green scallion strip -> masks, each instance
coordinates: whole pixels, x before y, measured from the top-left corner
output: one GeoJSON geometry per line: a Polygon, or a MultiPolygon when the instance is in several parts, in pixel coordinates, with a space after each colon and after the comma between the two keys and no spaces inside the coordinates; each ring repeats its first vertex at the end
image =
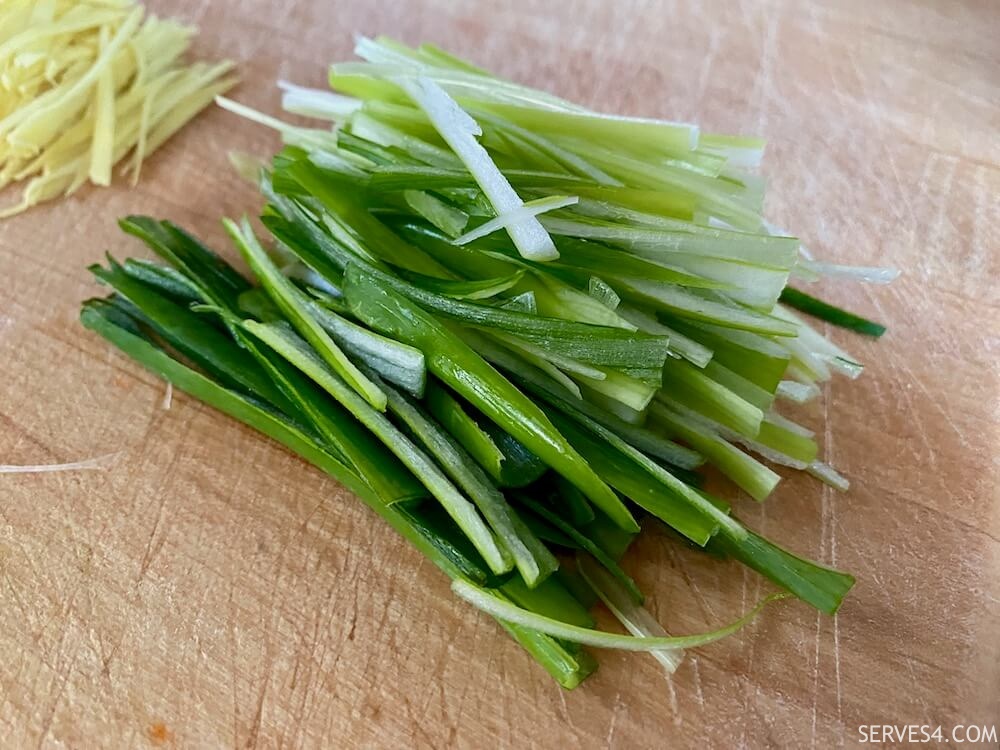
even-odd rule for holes
{"type": "Polygon", "coordinates": [[[404,200],[415,212],[422,216],[440,230],[453,237],[460,235],[467,225],[469,218],[468,214],[442,200],[431,193],[425,191],[407,190],[403,192],[404,200]]]}
{"type": "Polygon", "coordinates": [[[876,338],[880,337],[887,331],[885,326],[832,305],[791,287],[785,287],[780,296],[780,300],[786,304],[819,319],[837,326],[876,338]]]}
{"type": "Polygon", "coordinates": [[[641,604],[644,600],[644,596],[632,578],[609,556],[597,545],[571,524],[564,521],[541,504],[530,498],[525,493],[521,493],[516,496],[519,502],[541,517],[568,537],[578,545],[580,549],[584,550],[590,554],[615,577],[628,592],[635,602],[641,604]]]}
{"type": "Polygon", "coordinates": [[[463,331],[462,337],[487,360],[509,373],[519,385],[585,425],[580,415],[599,423],[649,455],[659,458],[681,468],[692,469],[702,464],[704,459],[693,451],[627,422],[589,401],[575,398],[555,381],[520,359],[511,351],[498,346],[482,335],[469,331],[463,331]]]}
{"type": "Polygon", "coordinates": [[[650,416],[667,429],[667,434],[677,437],[704,455],[715,467],[756,500],[761,501],[768,497],[780,481],[781,477],[775,472],[721,437],[703,426],[671,410],[664,403],[656,402],[650,406],[650,416]]]}
{"type": "MultiPolygon", "coordinates": [[[[631,597],[627,589],[623,588],[615,578],[595,563],[593,558],[585,554],[577,553],[576,558],[577,568],[582,578],[586,581],[612,613],[633,636],[643,637],[654,636],[667,636],[666,632],[652,616],[631,597]]],[[[684,654],[683,650],[658,650],[650,653],[654,658],[663,665],[668,674],[673,674],[682,661],[684,654]]]]}
{"type": "MultiPolygon", "coordinates": [[[[444,537],[418,514],[407,509],[404,504],[388,505],[352,470],[316,446],[310,437],[278,415],[247,398],[223,387],[178,362],[146,340],[117,323],[114,310],[102,301],[93,300],[84,304],[80,321],[148,369],[184,391],[270,437],[337,480],[362,500],[394,529],[452,579],[460,578],[491,586],[490,573],[444,537]]],[[[568,651],[566,646],[553,638],[528,627],[500,621],[501,626],[566,689],[572,689],[596,669],[596,661],[583,650],[568,651]]]]}
{"type": "Polygon", "coordinates": [[[382,411],[386,408],[386,395],[360,371],[326,332],[314,316],[308,298],[283,276],[260,245],[248,221],[244,218],[239,225],[229,219],[224,222],[224,226],[244,258],[273,300],[303,338],[311,345],[322,360],[375,409],[382,411]]]}
{"type": "Polygon", "coordinates": [[[489,480],[483,471],[452,437],[426,415],[418,405],[383,383],[382,388],[387,393],[389,409],[405,424],[452,479],[476,505],[502,543],[511,554],[515,565],[528,585],[534,587],[558,567],[557,561],[542,543],[523,526],[515,525],[514,513],[503,496],[489,480]]]}
{"type": "Polygon", "coordinates": [[[486,416],[520,441],[541,459],[580,488],[597,506],[602,508],[624,529],[638,529],[637,524],[623,504],[551,424],[544,414],[515,387],[461,340],[424,311],[357,266],[351,264],[345,274],[345,294],[352,312],[372,327],[422,350],[432,372],[473,404],[486,416]]]}
{"type": "Polygon", "coordinates": [[[134,278],[154,287],[161,293],[181,301],[190,302],[200,301],[200,297],[197,289],[185,276],[174,268],[143,259],[128,258],[123,265],[125,273],[134,278]]]}
{"type": "Polygon", "coordinates": [[[562,516],[566,516],[571,523],[578,526],[592,522],[595,518],[595,512],[579,490],[559,475],[555,479],[555,491],[548,498],[550,503],[555,503],[562,516]]]}
{"type": "Polygon", "coordinates": [[[81,322],[148,369],[169,381],[175,386],[228,415],[278,441],[343,484],[386,520],[396,530],[452,578],[475,576],[482,582],[486,582],[485,574],[477,575],[475,564],[459,564],[455,554],[443,554],[440,547],[414,528],[397,509],[403,506],[390,506],[375,494],[364,480],[344,464],[316,446],[310,437],[278,414],[247,397],[226,388],[177,361],[148,341],[115,323],[98,300],[85,303],[81,313],[81,322]]]}
{"type": "Polygon", "coordinates": [[[521,608],[481,587],[463,580],[455,580],[452,584],[452,592],[479,609],[503,621],[530,628],[557,638],[595,647],[633,651],[648,651],[699,647],[721,639],[738,631],[749,623],[767,604],[786,598],[787,594],[780,593],[769,596],[740,618],[714,631],[697,635],[657,637],[638,637],[615,634],[572,625],[521,608]]]}
{"type": "Polygon", "coordinates": [[[352,354],[377,372],[381,377],[402,387],[412,394],[422,396],[426,383],[426,369],[423,354],[417,349],[385,337],[356,324],[344,317],[315,303],[311,303],[307,309],[315,319],[348,353],[352,354]]]}
{"type": "Polygon", "coordinates": [[[468,537],[494,573],[503,573],[510,569],[509,559],[501,549],[471,503],[454,487],[433,461],[415,445],[380,412],[369,404],[334,373],[314,351],[287,326],[244,319],[240,325],[298,368],[332,396],[378,437],[421,481],[438,500],[468,537]]]}
{"type": "Polygon", "coordinates": [[[448,393],[444,387],[432,382],[428,386],[425,396],[425,405],[438,423],[448,431],[496,482],[500,482],[504,466],[505,456],[489,435],[467,414],[460,403],[448,393]]]}

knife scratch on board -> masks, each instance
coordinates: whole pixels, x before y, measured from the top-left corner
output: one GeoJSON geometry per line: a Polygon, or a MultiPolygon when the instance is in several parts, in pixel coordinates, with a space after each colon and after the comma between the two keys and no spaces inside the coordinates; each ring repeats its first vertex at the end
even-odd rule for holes
{"type": "Polygon", "coordinates": [[[605,738],[605,747],[611,749],[615,734],[620,711],[622,707],[621,694],[619,690],[615,696],[612,714],[609,724],[608,731],[605,738]]]}

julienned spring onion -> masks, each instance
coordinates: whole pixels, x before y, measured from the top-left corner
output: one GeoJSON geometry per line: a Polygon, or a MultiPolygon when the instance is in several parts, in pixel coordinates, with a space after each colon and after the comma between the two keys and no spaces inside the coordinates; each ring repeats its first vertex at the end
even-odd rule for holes
{"type": "Polygon", "coordinates": [[[432,46],[412,48],[381,38],[357,42],[363,62],[335,65],[330,75],[338,94],[282,83],[286,110],[334,122],[334,128],[293,126],[225,99],[225,108],[279,131],[286,145],[258,175],[266,204],[261,221],[275,241],[262,243],[247,221],[225,224],[254,276],[248,280],[201,242],[168,222],[130,216],[121,227],[146,242],[167,265],[133,259],[92,269],[113,294],[84,304],[82,322],[170,383],[268,434],[349,487],[452,578],[455,593],[492,616],[564,687],[574,687],[597,667],[582,645],[651,651],[669,672],[679,666],[681,649],[706,644],[742,627],[760,608],[711,633],[671,639],[641,605],[644,597],[621,559],[645,516],[652,516],[707,553],[736,559],[822,612],[836,613],[854,578],[797,557],[745,527],[725,500],[703,491],[699,467],[712,466],[758,501],[766,500],[781,479],[769,464],[798,468],[841,490],[848,481],[822,460],[814,431],[781,415],[781,404],[814,399],[831,373],[861,374],[858,361],[780,303],[871,333],[873,325],[786,287],[790,274],[805,281],[826,275],[882,282],[893,272],[820,263],[761,217],[762,181],[753,173],[764,144],[753,138],[707,134],[690,125],[600,114],[491,75],[432,46]],[[601,599],[632,635],[596,631],[587,610],[601,599]]]}
{"type": "Polygon", "coordinates": [[[886,330],[885,326],[852,313],[825,302],[794,288],[788,287],[781,292],[781,300],[790,306],[812,315],[820,319],[863,334],[877,338],[884,334],[886,330]]]}

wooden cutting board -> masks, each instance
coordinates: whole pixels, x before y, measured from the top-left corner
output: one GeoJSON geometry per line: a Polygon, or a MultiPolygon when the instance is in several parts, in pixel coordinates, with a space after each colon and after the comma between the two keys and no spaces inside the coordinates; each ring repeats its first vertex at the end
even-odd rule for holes
{"type": "MultiPolygon", "coordinates": [[[[870,364],[859,381],[836,380],[802,417],[819,430],[827,458],[850,476],[854,487],[844,495],[793,476],[763,505],[736,498],[738,515],[786,547],[856,573],[859,583],[835,619],[795,602],[777,605],[741,634],[695,653],[669,683],[648,656],[603,652],[600,671],[576,691],[563,692],[488,619],[451,597],[446,580],[337,484],[254,433],[177,393],[164,409],[164,385],[77,325],[78,303],[97,291],[84,269],[108,248],[120,256],[144,252],[116,230],[115,219],[131,212],[167,217],[222,245],[219,217],[259,210],[258,198],[226,165],[228,148],[270,154],[276,137],[220,111],[207,112],[147,163],[138,189],[88,190],[0,225],[0,464],[39,464],[121,452],[107,471],[0,477],[0,746],[101,747],[830,747],[855,745],[861,724],[1000,724],[1000,369],[1000,202],[1000,8],[994,3],[816,2],[456,2],[449,0],[357,3],[175,0],[151,6],[200,25],[199,55],[238,59],[244,82],[234,97],[276,112],[275,78],[321,86],[327,62],[349,57],[354,32],[434,41],[513,78],[606,110],[700,122],[707,130],[758,133],[768,137],[769,216],[834,262],[899,266],[907,273],[890,288],[825,283],[821,293],[889,323],[891,333],[876,343],[836,331],[833,337],[870,364]]],[[[626,566],[651,595],[651,608],[673,633],[695,632],[727,621],[771,589],[755,574],[690,553],[653,529],[633,549],[626,566]]]]}

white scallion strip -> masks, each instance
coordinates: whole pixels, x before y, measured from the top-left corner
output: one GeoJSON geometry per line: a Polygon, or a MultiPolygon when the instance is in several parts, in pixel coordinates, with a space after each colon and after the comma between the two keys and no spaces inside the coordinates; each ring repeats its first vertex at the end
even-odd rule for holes
{"type": "Polygon", "coordinates": [[[636,410],[614,396],[608,396],[582,382],[579,387],[586,400],[617,417],[622,421],[629,425],[640,427],[644,424],[646,417],[645,411],[636,410]]]}
{"type": "Polygon", "coordinates": [[[765,150],[766,142],[759,138],[744,136],[709,133],[703,133],[699,139],[698,150],[726,158],[727,167],[749,170],[754,169],[760,166],[765,150]]]}
{"type": "Polygon", "coordinates": [[[713,356],[713,351],[697,341],[686,336],[663,324],[652,315],[638,308],[627,305],[622,305],[615,311],[643,332],[668,336],[670,349],[696,366],[703,368],[710,362],[713,356]]]}
{"type": "Polygon", "coordinates": [[[324,277],[308,266],[297,260],[281,268],[282,274],[289,278],[295,279],[301,281],[318,290],[337,298],[343,297],[341,290],[331,283],[324,277]]]}
{"type": "Polygon", "coordinates": [[[426,369],[425,358],[421,350],[380,335],[314,303],[310,303],[309,310],[320,325],[336,342],[387,380],[403,387],[412,394],[422,395],[426,384],[426,369]]]}
{"type": "Polygon", "coordinates": [[[596,379],[574,372],[569,373],[577,382],[595,392],[621,403],[640,414],[645,410],[657,392],[658,388],[623,374],[617,370],[609,369],[601,373],[603,377],[596,379]]]}
{"type": "MultiPolygon", "coordinates": [[[[776,343],[792,357],[792,362],[786,374],[793,377],[797,370],[792,368],[798,363],[808,368],[809,381],[816,380],[825,381],[830,379],[831,373],[827,365],[825,356],[816,352],[805,339],[809,326],[783,311],[781,305],[776,305],[771,314],[790,323],[798,328],[798,336],[793,338],[775,339],[776,343]]],[[[820,335],[813,331],[816,336],[820,335]]]]}
{"type": "Polygon", "coordinates": [[[309,153],[308,159],[311,163],[320,168],[359,178],[366,178],[368,173],[364,168],[367,160],[355,154],[343,151],[335,152],[323,150],[314,150],[309,153]]]}
{"type": "Polygon", "coordinates": [[[788,431],[806,438],[812,438],[816,435],[814,431],[787,418],[775,411],[772,410],[765,415],[765,421],[788,431]]]}
{"type": "Polygon", "coordinates": [[[497,78],[485,72],[477,72],[467,69],[460,70],[431,63],[417,55],[409,54],[376,40],[360,36],[356,40],[354,53],[371,64],[346,63],[333,66],[334,70],[353,70],[350,66],[361,75],[394,75],[418,72],[433,79],[446,88],[455,87],[488,100],[508,101],[556,111],[585,112],[584,108],[545,92],[539,91],[497,78]]]}
{"type": "MultiPolygon", "coordinates": [[[[509,340],[504,341],[504,346],[518,355],[525,361],[548,375],[566,389],[576,398],[582,400],[583,396],[579,387],[566,373],[547,358],[538,354],[538,349],[534,347],[528,348],[520,341],[513,341],[509,340]]],[[[496,331],[492,335],[497,336],[496,331]]]]}
{"type": "Polygon", "coordinates": [[[832,368],[852,379],[857,379],[863,372],[865,366],[851,359],[847,359],[837,356],[831,356],[826,359],[827,364],[832,368]]]}
{"type": "Polygon", "coordinates": [[[573,196],[549,196],[524,203],[521,207],[499,216],[452,240],[452,244],[463,245],[502,229],[508,229],[513,225],[527,218],[534,217],[543,213],[566,207],[577,203],[579,197],[573,196]]]}
{"type": "Polygon", "coordinates": [[[523,626],[554,637],[594,647],[644,652],[698,647],[721,639],[738,631],[747,624],[769,603],[790,596],[783,593],[772,595],[766,598],[742,617],[712,632],[694,635],[669,637],[638,637],[605,632],[573,625],[523,609],[467,581],[457,579],[452,582],[452,592],[478,609],[501,620],[523,626]]]}
{"type": "Polygon", "coordinates": [[[808,261],[804,258],[800,256],[790,270],[790,275],[796,279],[808,283],[814,283],[822,279],[819,274],[807,267],[808,261]]]}
{"type": "MultiPolygon", "coordinates": [[[[790,232],[766,220],[762,220],[761,225],[764,230],[772,236],[790,236],[790,232]]],[[[799,255],[806,260],[813,261],[814,257],[805,245],[800,243],[799,248],[799,255]]]]}
{"type": "Polygon", "coordinates": [[[717,427],[690,410],[683,411],[674,404],[655,402],[650,406],[650,414],[668,427],[668,434],[686,442],[756,500],[761,501],[768,497],[781,480],[780,475],[721,436],[717,427]]]}
{"type": "MultiPolygon", "coordinates": [[[[741,446],[746,449],[775,464],[804,471],[808,465],[800,460],[745,436],[689,408],[680,402],[661,392],[657,397],[660,401],[697,428],[715,434],[732,444],[741,446]]],[[[804,428],[792,422],[785,420],[794,427],[790,431],[801,433],[804,428]]],[[[767,420],[776,425],[780,423],[769,416],[767,420]]],[[[705,449],[699,448],[704,453],[705,449]]]]}
{"type": "Polygon", "coordinates": [[[538,311],[541,315],[634,331],[638,328],[617,313],[617,312],[590,295],[548,274],[539,277],[546,289],[536,288],[538,311]]]}
{"type": "Polygon", "coordinates": [[[799,326],[799,336],[795,339],[781,341],[790,351],[819,373],[825,373],[824,380],[829,377],[829,367],[853,379],[860,376],[864,369],[857,359],[835,344],[817,331],[802,318],[783,305],[776,305],[771,313],[775,316],[799,326]]]}
{"type": "Polygon", "coordinates": [[[695,294],[682,287],[672,284],[654,282],[643,279],[629,279],[628,283],[634,292],[673,310],[683,317],[722,325],[726,327],[783,337],[794,337],[796,333],[795,324],[745,308],[695,294]]]}
{"type": "Polygon", "coordinates": [[[102,470],[110,467],[121,454],[121,451],[79,461],[56,464],[28,465],[0,465],[0,474],[43,473],[90,470],[102,470]]]}
{"type": "Polygon", "coordinates": [[[534,352],[512,344],[508,344],[509,348],[521,357],[525,362],[536,367],[547,375],[572,394],[574,398],[584,399],[579,387],[571,377],[557,367],[544,357],[540,357],[534,352]]]}
{"type": "Polygon", "coordinates": [[[714,222],[712,227],[705,227],[675,218],[641,211],[607,201],[588,198],[581,198],[580,202],[573,208],[572,213],[593,218],[642,227],[657,227],[669,230],[686,231],[697,234],[702,233],[712,236],[711,229],[734,230],[732,226],[724,222],[714,222]]]}
{"type": "Polygon", "coordinates": [[[602,279],[593,275],[589,280],[588,287],[588,294],[606,307],[611,310],[617,310],[622,300],[615,290],[602,279]]]}
{"type": "MultiPolygon", "coordinates": [[[[635,603],[620,583],[588,555],[578,554],[576,558],[579,572],[615,617],[635,637],[670,637],[666,631],[644,607],[635,603]]],[[[684,652],[680,649],[651,650],[651,655],[662,665],[668,674],[673,674],[684,659],[684,652]]]]}
{"type": "MultiPolygon", "coordinates": [[[[423,77],[400,77],[396,81],[423,111],[439,133],[465,165],[489,200],[499,218],[523,206],[523,202],[477,139],[483,133],[477,123],[435,82],[423,77]]],[[[550,236],[533,215],[507,226],[507,230],[515,246],[524,258],[539,261],[555,260],[559,255],[550,236]]]]}
{"type": "Polygon", "coordinates": [[[433,144],[369,115],[364,111],[359,111],[352,116],[349,127],[350,133],[382,146],[398,148],[426,164],[437,167],[461,169],[463,163],[447,149],[433,144]]]}
{"type": "Polygon", "coordinates": [[[801,266],[819,275],[834,278],[840,278],[880,285],[889,284],[901,275],[898,269],[887,267],[873,267],[842,265],[808,260],[800,261],[801,266]]]}
{"type": "Polygon", "coordinates": [[[799,470],[804,470],[808,468],[808,464],[784,453],[762,444],[756,441],[726,430],[725,434],[730,440],[757,454],[764,459],[778,465],[799,470]]]}
{"type": "Polygon", "coordinates": [[[248,106],[223,96],[217,96],[215,99],[216,104],[222,108],[258,124],[268,127],[282,133],[296,129],[296,127],[276,118],[261,112],[248,106]]]}
{"type": "Polygon", "coordinates": [[[528,353],[550,362],[568,373],[572,373],[596,380],[605,380],[607,376],[604,371],[575,359],[548,351],[542,347],[535,345],[516,336],[499,331],[492,331],[491,335],[505,344],[516,348],[522,353],[528,353]]]}
{"type": "Polygon", "coordinates": [[[173,385],[171,381],[167,381],[166,388],[162,402],[162,408],[165,410],[170,410],[172,405],[173,389],[173,385]]]}
{"type": "Polygon", "coordinates": [[[781,398],[800,404],[806,403],[814,399],[819,396],[821,392],[818,386],[812,383],[801,383],[790,380],[782,380],[778,385],[776,395],[781,398]]]}
{"type": "Polygon", "coordinates": [[[717,232],[715,236],[652,226],[631,226],[609,222],[582,221],[570,218],[549,216],[540,221],[544,227],[553,234],[609,243],[643,257],[655,260],[673,260],[673,254],[689,254],[729,260],[741,263],[782,269],[789,268],[795,260],[795,240],[783,238],[779,241],[765,236],[735,232],[717,232]]]}
{"type": "Polygon", "coordinates": [[[500,132],[511,134],[530,147],[536,150],[572,172],[579,174],[600,185],[622,186],[622,183],[590,163],[580,155],[568,149],[564,149],[550,139],[532,130],[520,127],[511,122],[481,109],[476,111],[476,118],[499,128],[500,132]]]}
{"type": "Polygon", "coordinates": [[[729,285],[720,291],[731,299],[749,306],[769,311],[779,298],[787,283],[789,274],[787,270],[759,266],[725,259],[678,253],[667,257],[671,264],[696,275],[729,285]]]}
{"type": "Polygon", "coordinates": [[[422,216],[443,232],[451,237],[461,234],[468,222],[469,218],[468,214],[438,198],[429,192],[416,190],[403,190],[403,197],[409,207],[422,216]]]}
{"type": "Polygon", "coordinates": [[[805,469],[811,475],[837,490],[846,492],[850,487],[850,481],[831,466],[823,462],[815,461],[805,469]]]}
{"type": "Polygon", "coordinates": [[[280,133],[284,142],[289,144],[322,151],[336,149],[336,136],[332,133],[322,130],[296,127],[252,108],[222,96],[216,96],[215,101],[218,106],[241,117],[273,129],[280,133]]]}
{"type": "Polygon", "coordinates": [[[529,313],[533,315],[537,314],[537,303],[534,291],[528,290],[517,295],[507,300],[502,301],[498,306],[502,308],[516,311],[529,313]]]}
{"type": "Polygon", "coordinates": [[[354,97],[347,96],[328,91],[300,86],[280,79],[277,85],[282,91],[282,109],[290,113],[312,118],[333,121],[343,120],[349,117],[362,106],[362,102],[354,97]]]}
{"type": "Polygon", "coordinates": [[[756,169],[760,167],[763,159],[763,148],[718,147],[706,147],[700,146],[699,148],[709,153],[725,157],[727,166],[738,169],[756,169]]]}

